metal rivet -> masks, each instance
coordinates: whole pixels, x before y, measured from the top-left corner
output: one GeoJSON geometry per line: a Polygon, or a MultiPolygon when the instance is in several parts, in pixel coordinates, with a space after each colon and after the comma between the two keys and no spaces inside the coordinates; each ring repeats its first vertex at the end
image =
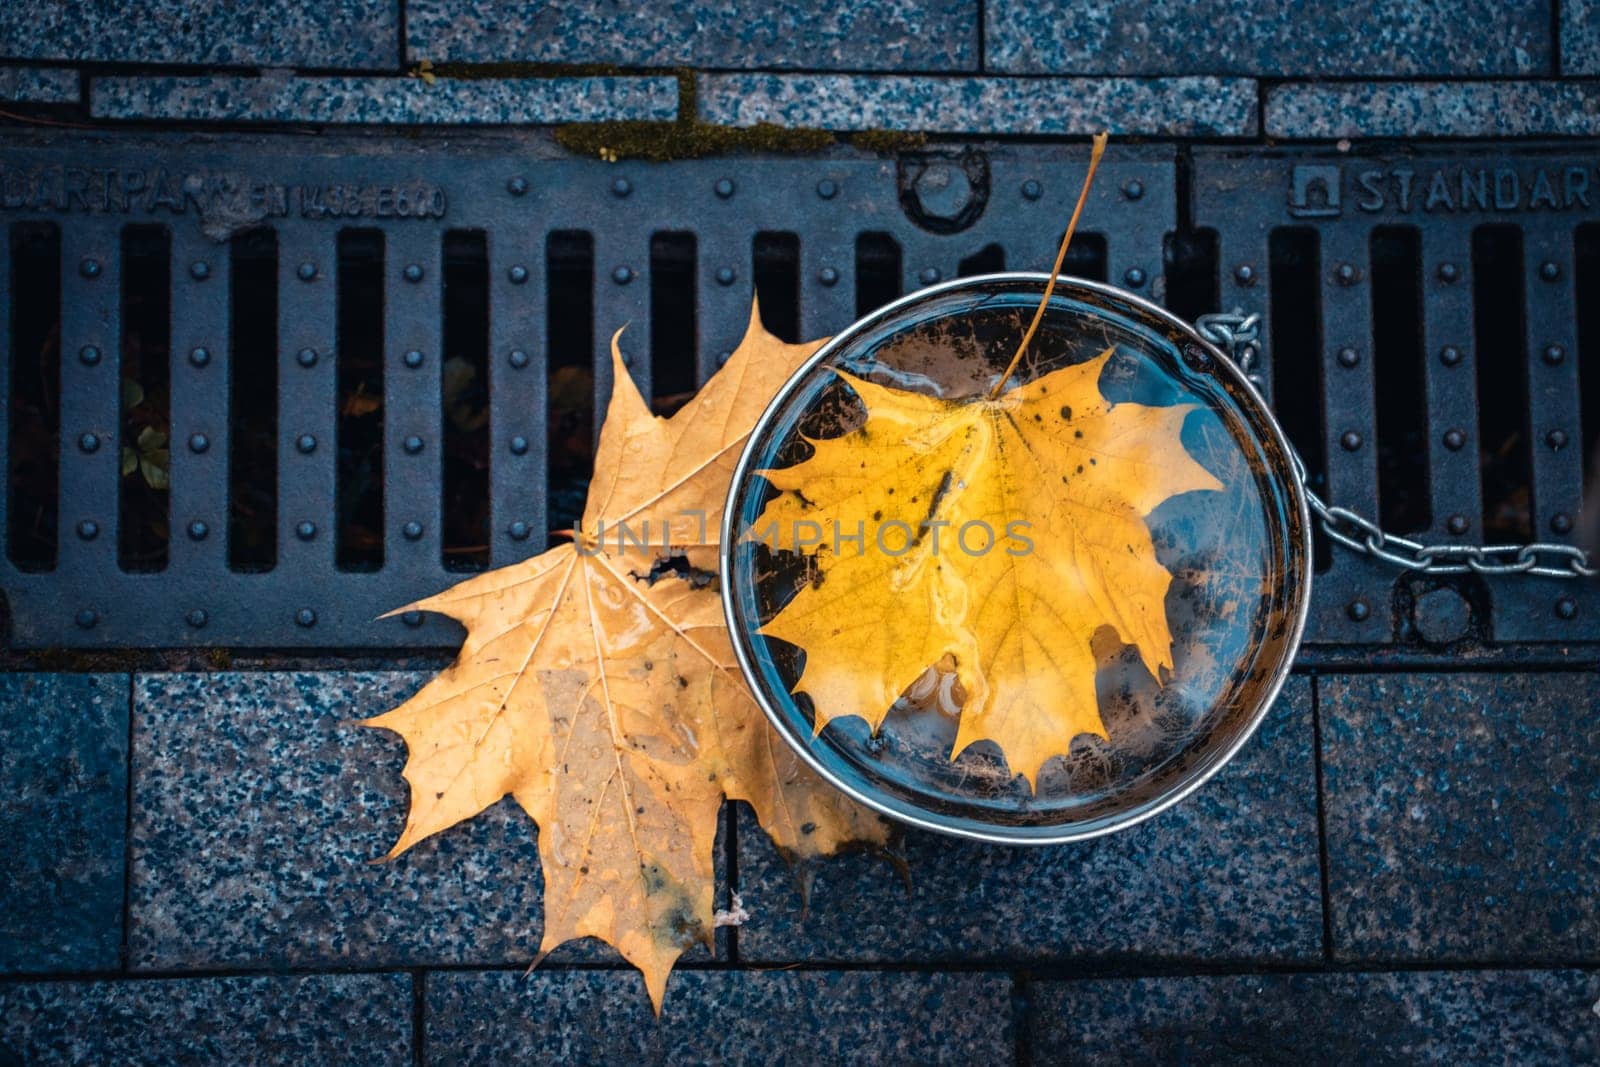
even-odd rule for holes
{"type": "Polygon", "coordinates": [[[92,520],[85,519],[79,522],[77,526],[77,533],[80,539],[87,541],[92,541],[99,535],[99,528],[98,523],[92,520]]]}
{"type": "Polygon", "coordinates": [[[82,276],[87,279],[96,279],[101,273],[101,266],[98,260],[93,258],[84,258],[79,265],[79,271],[82,276]]]}
{"type": "Polygon", "coordinates": [[[1437,277],[1442,281],[1446,283],[1454,283],[1459,277],[1459,269],[1456,264],[1450,262],[1440,263],[1437,269],[1437,277]]]}
{"type": "Polygon", "coordinates": [[[75,618],[76,623],[79,628],[86,629],[92,629],[100,619],[96,611],[85,609],[78,612],[75,618]]]}
{"type": "Polygon", "coordinates": [[[85,433],[79,436],[78,444],[81,451],[85,453],[93,453],[98,450],[100,443],[99,437],[92,433],[85,433]]]}
{"type": "Polygon", "coordinates": [[[204,433],[195,433],[190,436],[188,442],[190,450],[197,454],[204,454],[209,448],[209,439],[204,433]]]}
{"type": "Polygon", "coordinates": [[[1540,265],[1539,272],[1540,276],[1544,281],[1551,282],[1558,280],[1561,275],[1561,268],[1555,261],[1545,261],[1540,265]]]}
{"type": "Polygon", "coordinates": [[[1336,268],[1335,276],[1339,283],[1347,286],[1353,284],[1357,281],[1359,272],[1351,263],[1342,263],[1336,268]]]}
{"type": "Polygon", "coordinates": [[[518,369],[525,368],[529,362],[529,358],[527,354],[524,350],[517,349],[510,352],[508,356],[508,361],[511,367],[518,369]]]}
{"type": "Polygon", "coordinates": [[[1360,360],[1360,355],[1357,350],[1351,347],[1342,347],[1337,354],[1337,360],[1340,365],[1347,368],[1352,368],[1358,365],[1360,360]]]}
{"type": "Polygon", "coordinates": [[[1412,619],[1418,635],[1425,643],[1436,646],[1448,645],[1466,636],[1472,621],[1471,607],[1465,598],[1453,588],[1441,587],[1432,589],[1418,596],[1412,606],[1412,619]]]}
{"type": "Polygon", "coordinates": [[[192,278],[198,281],[203,281],[209,278],[210,274],[210,268],[208,263],[204,261],[194,261],[190,267],[190,273],[192,278]]]}
{"type": "Polygon", "coordinates": [[[1346,608],[1346,614],[1352,620],[1358,622],[1366,620],[1370,615],[1370,608],[1366,601],[1360,598],[1350,601],[1346,608]]]}
{"type": "Polygon", "coordinates": [[[1466,439],[1464,432],[1459,429],[1450,429],[1443,436],[1443,442],[1446,447],[1452,451],[1458,451],[1464,446],[1466,439]]]}
{"type": "Polygon", "coordinates": [[[625,266],[618,266],[612,272],[611,276],[613,281],[619,285],[625,285],[632,281],[633,273],[629,267],[625,266]]]}
{"type": "Polygon", "coordinates": [[[1551,517],[1549,525],[1552,531],[1558,534],[1566,534],[1571,531],[1573,524],[1571,516],[1565,512],[1559,512],[1551,517]]]}
{"type": "Polygon", "coordinates": [[[297,361],[300,366],[304,368],[312,368],[318,361],[318,354],[314,349],[308,348],[303,348],[297,352],[297,361]]]}
{"type": "Polygon", "coordinates": [[[1545,363],[1552,366],[1558,365],[1563,362],[1565,355],[1565,350],[1563,346],[1559,344],[1550,344],[1545,347],[1542,353],[1542,357],[1545,363]]]}
{"type": "Polygon", "coordinates": [[[97,346],[91,345],[86,345],[81,348],[79,354],[79,359],[82,364],[86,366],[95,366],[101,361],[101,351],[97,346]]]}
{"type": "Polygon", "coordinates": [[[1453,367],[1459,365],[1463,358],[1460,350],[1453,346],[1446,346],[1440,350],[1439,357],[1441,363],[1448,367],[1453,367]]]}
{"type": "Polygon", "coordinates": [[[1021,191],[1024,198],[1031,201],[1037,201],[1042,195],[1042,186],[1037,180],[1028,180],[1023,183],[1021,191]]]}
{"type": "Polygon", "coordinates": [[[1341,447],[1347,451],[1353,452],[1359,450],[1363,443],[1363,439],[1360,433],[1353,431],[1346,431],[1340,438],[1341,447]]]}
{"type": "Polygon", "coordinates": [[[424,532],[424,528],[422,523],[413,520],[405,523],[402,528],[402,534],[407,540],[416,541],[422,537],[424,532]]]}
{"type": "Polygon", "coordinates": [[[1548,432],[1545,439],[1548,446],[1553,450],[1558,450],[1566,446],[1568,442],[1568,436],[1565,431],[1558,429],[1553,429],[1548,432]]]}
{"type": "Polygon", "coordinates": [[[530,536],[531,530],[527,523],[520,521],[512,522],[508,528],[508,532],[511,538],[518,541],[526,540],[530,536]]]}
{"type": "Polygon", "coordinates": [[[735,271],[729,267],[722,267],[717,270],[715,274],[715,279],[717,283],[724,286],[728,286],[732,284],[736,277],[735,271]]]}
{"type": "Polygon", "coordinates": [[[316,263],[308,261],[300,264],[297,269],[297,274],[300,279],[308,282],[314,280],[318,273],[316,263]]]}
{"type": "Polygon", "coordinates": [[[1249,286],[1253,285],[1256,279],[1256,273],[1251,265],[1247,264],[1240,264],[1235,268],[1234,277],[1237,283],[1242,286],[1249,286]]]}
{"type": "Polygon", "coordinates": [[[310,541],[314,539],[318,530],[314,523],[307,521],[302,521],[296,527],[295,531],[297,538],[303,541],[310,541]]]}
{"type": "Polygon", "coordinates": [[[208,536],[209,528],[205,522],[200,520],[195,520],[188,525],[187,532],[190,539],[196,541],[202,541],[208,536]]]}
{"type": "Polygon", "coordinates": [[[731,179],[724,178],[719,180],[715,183],[714,190],[718,198],[727,199],[734,195],[736,188],[735,184],[731,179]]]}
{"type": "Polygon", "coordinates": [[[311,608],[302,608],[296,614],[295,621],[301,628],[309,628],[315,625],[317,618],[316,614],[311,608]]]}
{"type": "Polygon", "coordinates": [[[732,357],[732,351],[723,351],[718,354],[717,359],[718,365],[721,366],[726,365],[732,357]]]}
{"type": "Polygon", "coordinates": [[[403,613],[401,617],[402,621],[406,626],[415,628],[421,626],[423,619],[423,614],[419,611],[413,610],[403,613]]]}
{"type": "Polygon", "coordinates": [[[919,277],[923,284],[928,285],[932,284],[940,280],[941,274],[940,270],[935,267],[927,267],[920,270],[919,277]]]}
{"type": "Polygon", "coordinates": [[[627,178],[618,177],[613,182],[611,186],[611,190],[614,195],[620,198],[625,198],[631,193],[632,189],[631,183],[627,178]]]}
{"type": "Polygon", "coordinates": [[[1132,200],[1137,200],[1141,199],[1145,191],[1142,182],[1137,179],[1134,179],[1127,182],[1123,188],[1123,192],[1127,199],[1132,200]]]}
{"type": "Polygon", "coordinates": [[[837,284],[839,280],[839,274],[837,270],[831,267],[823,267],[818,274],[818,280],[824,287],[831,287],[837,284]]]}
{"type": "Polygon", "coordinates": [[[510,267],[508,271],[508,278],[514,284],[520,285],[525,283],[528,279],[529,273],[525,266],[518,264],[510,267]]]}
{"type": "Polygon", "coordinates": [[[817,184],[816,190],[819,197],[826,200],[835,198],[839,190],[838,184],[830,179],[824,179],[817,184]]]}
{"type": "Polygon", "coordinates": [[[186,622],[193,628],[199,629],[204,627],[208,621],[208,616],[207,612],[201,609],[193,609],[186,616],[186,622]]]}
{"type": "Polygon", "coordinates": [[[420,453],[424,447],[424,441],[420,436],[412,435],[405,438],[402,444],[405,452],[414,455],[420,453]]]}
{"type": "Polygon", "coordinates": [[[1570,597],[1562,597],[1555,602],[1555,613],[1559,619],[1570,620],[1576,617],[1578,610],[1576,602],[1570,597]]]}
{"type": "Polygon", "coordinates": [[[1455,514],[1449,517],[1447,521],[1446,528],[1450,534],[1459,536],[1466,533],[1469,528],[1469,523],[1465,515],[1455,514]]]}
{"type": "Polygon", "coordinates": [[[195,368],[202,368],[208,365],[211,360],[211,354],[207,348],[203,347],[195,347],[189,354],[189,361],[195,368]]]}
{"type": "Polygon", "coordinates": [[[424,360],[423,354],[418,350],[409,350],[403,354],[403,362],[408,368],[415,369],[420,368],[424,360]]]}
{"type": "Polygon", "coordinates": [[[424,276],[424,270],[420,264],[412,263],[406,265],[403,269],[403,277],[407,282],[416,283],[421,281],[424,276]]]}
{"type": "Polygon", "coordinates": [[[528,451],[529,445],[529,440],[524,436],[518,435],[512,437],[509,442],[509,448],[512,454],[519,455],[523,455],[528,451]]]}
{"type": "Polygon", "coordinates": [[[1133,267],[1127,270],[1124,275],[1124,280],[1127,285],[1133,288],[1138,288],[1144,286],[1146,279],[1146,274],[1141,268],[1133,267]]]}
{"type": "Polygon", "coordinates": [[[296,441],[296,448],[303,454],[310,454],[315,451],[317,443],[315,437],[309,434],[303,434],[298,437],[296,441]]]}
{"type": "Polygon", "coordinates": [[[621,349],[619,344],[619,354],[624,367],[631,368],[636,364],[635,356],[631,350],[625,350],[621,349]]]}
{"type": "Polygon", "coordinates": [[[520,176],[516,176],[508,180],[507,185],[507,189],[510,194],[514,196],[523,196],[528,190],[529,184],[526,178],[520,176]]]}

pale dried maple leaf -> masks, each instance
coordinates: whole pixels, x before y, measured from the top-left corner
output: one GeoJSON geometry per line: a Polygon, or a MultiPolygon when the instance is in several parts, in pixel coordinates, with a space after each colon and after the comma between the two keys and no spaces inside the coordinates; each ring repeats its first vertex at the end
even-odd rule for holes
{"type": "Polygon", "coordinates": [[[779,849],[796,860],[829,855],[851,844],[882,845],[888,833],[882,821],[819,781],[775,735],[741,679],[714,584],[688,580],[715,570],[724,501],[737,455],[773,392],[821,343],[785,344],[766,332],[754,307],[747,335],[722,370],[669,420],[653,417],[612,344],[613,387],[578,540],[400,609],[439,612],[461,621],[468,631],[457,661],[399,708],[366,722],[402,734],[409,748],[410,812],[390,857],[512,795],[536,822],[545,886],[542,956],[567,939],[601,937],[641,970],[658,1012],[670,970],[681,953],[695,942],[710,943],[713,929],[713,843],[723,798],[747,800],[779,849]],[[683,557],[690,573],[651,570],[668,555],[683,557]],[[616,534],[623,521],[637,534],[649,527],[648,549],[616,534]]]}

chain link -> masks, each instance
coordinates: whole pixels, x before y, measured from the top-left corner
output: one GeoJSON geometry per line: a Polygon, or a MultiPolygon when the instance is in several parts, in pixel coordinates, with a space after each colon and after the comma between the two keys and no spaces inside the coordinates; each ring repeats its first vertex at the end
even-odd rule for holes
{"type": "MultiPolygon", "coordinates": [[[[1370,520],[1346,508],[1328,504],[1311,489],[1303,462],[1291,446],[1290,453],[1296,475],[1323,532],[1335,543],[1403,569],[1438,575],[1473,573],[1488,575],[1522,574],[1565,579],[1596,576],[1600,569],[1591,564],[1587,553],[1575,546],[1550,542],[1492,545],[1429,544],[1389,533],[1370,520]]],[[[1226,352],[1258,392],[1263,382],[1258,370],[1260,313],[1227,312],[1200,316],[1194,324],[1200,335],[1226,352]]]]}

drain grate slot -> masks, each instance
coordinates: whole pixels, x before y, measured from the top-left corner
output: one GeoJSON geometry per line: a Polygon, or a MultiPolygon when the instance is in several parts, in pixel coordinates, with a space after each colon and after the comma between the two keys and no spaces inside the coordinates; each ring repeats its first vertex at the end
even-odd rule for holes
{"type": "MultiPolygon", "coordinates": [[[[383,522],[385,489],[384,420],[384,233],[374,229],[346,229],[339,234],[337,246],[337,420],[336,424],[337,516],[336,562],[341,570],[374,571],[382,567],[384,556],[383,522]]],[[[319,445],[311,436],[296,439],[296,449],[309,456],[319,445]]]]}
{"type": "MultiPolygon", "coordinates": [[[[444,233],[442,255],[443,343],[438,371],[443,410],[441,452],[443,484],[441,563],[450,571],[476,571],[486,569],[489,562],[490,435],[489,428],[489,319],[487,235],[482,231],[451,230],[444,233]]],[[[426,352],[413,348],[401,352],[399,373],[421,372],[427,362],[426,352]]],[[[420,520],[412,520],[416,525],[402,526],[402,536],[419,541],[426,531],[419,530],[420,520]]],[[[524,436],[511,451],[524,454],[529,446],[524,436]]]]}
{"type": "Polygon", "coordinates": [[[1474,315],[1474,352],[1478,395],[1491,401],[1479,407],[1479,445],[1484,537],[1494,541],[1526,541],[1532,537],[1532,473],[1528,410],[1523,241],[1519,227],[1497,224],[1477,227],[1472,236],[1472,260],[1474,315]]]}
{"type": "MultiPolygon", "coordinates": [[[[1267,326],[1272,344],[1273,392],[1276,412],[1287,436],[1304,462],[1309,484],[1315,492],[1326,493],[1325,424],[1324,420],[1319,251],[1317,232],[1306,227],[1283,227],[1273,230],[1268,243],[1271,314],[1267,326]]],[[[1331,549],[1325,538],[1317,537],[1313,567],[1320,574],[1331,565],[1331,549]]]]}
{"type": "Polygon", "coordinates": [[[901,282],[903,267],[902,247],[891,234],[880,232],[865,232],[858,235],[855,242],[855,311],[858,319],[902,296],[901,282]]]}
{"type": "MultiPolygon", "coordinates": [[[[1583,475],[1587,494],[1600,491],[1595,479],[1600,478],[1600,222],[1579,226],[1575,236],[1577,330],[1583,458],[1583,475]]],[[[1590,529],[1584,532],[1591,540],[1600,535],[1600,530],[1590,529]]],[[[1539,355],[1548,363],[1554,352],[1543,352],[1539,355]]],[[[1600,510],[1600,501],[1594,506],[1600,510]]]]}
{"type": "MultiPolygon", "coordinates": [[[[57,563],[58,487],[60,446],[61,328],[61,233],[55,222],[35,222],[10,225],[8,256],[1,268],[0,290],[11,294],[6,354],[9,371],[4,407],[10,419],[7,446],[7,557],[20,570],[34,572],[52,571],[57,563]]],[[[96,363],[106,357],[97,349],[90,355],[96,363]]]]}
{"type": "Polygon", "coordinates": [[[585,489],[592,472],[597,423],[595,418],[597,390],[594,372],[596,347],[594,312],[594,242],[591,234],[580,231],[555,231],[546,240],[547,306],[546,332],[549,358],[549,520],[551,530],[575,529],[581,517],[585,489]]]}
{"type": "Polygon", "coordinates": [[[229,568],[238,572],[266,572],[274,568],[277,558],[279,390],[278,351],[278,246],[276,233],[269,229],[254,229],[232,237],[229,250],[229,418],[227,559],[229,568]]]}
{"type": "MultiPolygon", "coordinates": [[[[127,572],[157,572],[165,569],[168,562],[170,491],[174,450],[192,445],[173,441],[170,402],[171,376],[171,233],[165,226],[126,226],[121,234],[120,355],[120,433],[118,513],[118,563],[127,572]]],[[[200,451],[197,438],[192,449],[200,451]]]]}
{"type": "Polygon", "coordinates": [[[657,414],[668,415],[686,403],[697,387],[698,315],[696,280],[698,265],[696,236],[690,232],[658,232],[651,237],[650,280],[650,337],[652,382],[654,405],[657,414]]]}
{"type": "Polygon", "coordinates": [[[790,232],[764,231],[755,235],[752,245],[753,279],[763,319],[769,331],[780,339],[793,343],[800,340],[801,303],[799,266],[800,260],[800,241],[797,234],[790,232]]]}
{"type": "Polygon", "coordinates": [[[1383,528],[1400,533],[1427,531],[1433,524],[1429,477],[1429,436],[1422,345],[1421,239],[1418,228],[1410,226],[1379,226],[1372,230],[1370,246],[1374,381],[1375,385],[1379,515],[1383,528]]]}

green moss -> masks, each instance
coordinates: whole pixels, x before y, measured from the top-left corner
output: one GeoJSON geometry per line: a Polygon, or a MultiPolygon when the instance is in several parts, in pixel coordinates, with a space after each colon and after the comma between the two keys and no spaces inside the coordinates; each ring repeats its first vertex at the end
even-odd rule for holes
{"type": "Polygon", "coordinates": [[[723,154],[741,150],[782,153],[809,153],[833,144],[836,139],[827,131],[808,129],[792,129],[763,124],[748,128],[732,128],[694,122],[658,123],[639,121],[573,124],[557,128],[554,135],[557,142],[574,153],[611,160],[634,158],[659,162],[723,154]]]}
{"type": "Polygon", "coordinates": [[[917,149],[923,147],[927,142],[927,134],[918,132],[886,130],[868,130],[850,134],[849,141],[853,146],[871,151],[890,153],[917,149]]]}

